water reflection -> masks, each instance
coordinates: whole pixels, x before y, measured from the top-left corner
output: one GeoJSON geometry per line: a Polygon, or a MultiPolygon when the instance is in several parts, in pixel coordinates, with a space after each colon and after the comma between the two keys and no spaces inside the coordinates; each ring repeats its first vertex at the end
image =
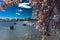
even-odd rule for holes
{"type": "Polygon", "coordinates": [[[35,36],[36,37],[40,36],[36,34],[38,33],[39,35],[39,31],[35,29],[32,27],[32,28],[28,26],[23,26],[24,22],[20,21],[22,22],[5,22],[7,23],[3,22],[0,22],[0,40],[32,40],[32,38],[33,36],[35,40],[35,36]],[[10,30],[10,25],[13,25],[14,26],[14,30],[10,30]],[[14,24],[15,23],[17,24],[14,24]],[[32,32],[33,32],[33,33],[32,34],[32,32]],[[34,34],[36,35],[33,35],[34,34]]]}
{"type": "MultiPolygon", "coordinates": [[[[20,21],[20,22],[6,22],[6,23],[5,22],[0,22],[0,40],[41,40],[41,35],[40,35],[40,32],[33,27],[30,27],[27,25],[26,26],[23,26],[24,23],[23,21],[20,21]],[[10,27],[12,25],[14,26],[14,30],[10,30],[10,27]],[[16,23],[16,24],[13,24],[16,23]]],[[[57,36],[54,37],[54,36],[50,36],[50,37],[48,37],[48,40],[56,40],[56,39],[59,40],[60,38],[59,38],[60,36],[57,35],[57,36]],[[58,36],[58,37],[57,37],[58,36]]]]}

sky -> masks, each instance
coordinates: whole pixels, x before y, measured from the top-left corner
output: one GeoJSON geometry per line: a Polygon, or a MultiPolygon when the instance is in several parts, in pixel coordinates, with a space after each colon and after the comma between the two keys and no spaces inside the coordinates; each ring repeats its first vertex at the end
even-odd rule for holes
{"type": "MultiPolygon", "coordinates": [[[[2,10],[0,10],[0,18],[25,18],[29,17],[32,18],[32,9],[33,9],[27,1],[28,0],[22,0],[22,2],[17,5],[14,4],[13,6],[9,6],[6,8],[2,10]]],[[[0,5],[2,5],[2,0],[0,0],[0,5]]]]}

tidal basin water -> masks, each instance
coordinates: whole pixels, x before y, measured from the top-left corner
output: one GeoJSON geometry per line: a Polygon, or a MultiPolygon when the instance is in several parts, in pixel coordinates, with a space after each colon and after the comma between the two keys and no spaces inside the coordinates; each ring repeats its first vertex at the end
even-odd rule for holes
{"type": "MultiPolygon", "coordinates": [[[[23,24],[28,22],[26,21],[27,22],[23,21],[19,21],[17,22],[0,22],[0,40],[41,40],[41,33],[33,27],[27,26],[29,25],[24,26],[23,24]],[[13,30],[9,30],[11,29],[8,27],[12,26],[13,24],[14,28],[13,30]],[[14,24],[15,23],[17,24],[14,24]]],[[[48,37],[48,39],[46,40],[60,40],[60,36],[56,35],[58,36],[54,36],[48,37]]]]}

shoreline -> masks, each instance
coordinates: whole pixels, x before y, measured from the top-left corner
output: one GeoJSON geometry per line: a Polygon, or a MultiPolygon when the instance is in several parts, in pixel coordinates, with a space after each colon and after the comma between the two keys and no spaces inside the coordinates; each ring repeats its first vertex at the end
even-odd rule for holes
{"type": "Polygon", "coordinates": [[[26,18],[24,19],[0,19],[0,22],[12,22],[23,21],[38,21],[36,19],[26,18]]]}

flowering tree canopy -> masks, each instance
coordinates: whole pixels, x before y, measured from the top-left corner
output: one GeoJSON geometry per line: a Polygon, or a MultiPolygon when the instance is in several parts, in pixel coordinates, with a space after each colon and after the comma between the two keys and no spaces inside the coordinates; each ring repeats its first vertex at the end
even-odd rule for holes
{"type": "Polygon", "coordinates": [[[0,9],[3,9],[7,7],[8,6],[10,6],[14,4],[17,4],[23,0],[2,0],[3,4],[2,2],[2,5],[0,5],[0,9]]]}
{"type": "MultiPolygon", "coordinates": [[[[45,40],[46,36],[50,35],[49,31],[51,31],[53,29],[53,30],[57,30],[58,31],[60,29],[59,25],[60,27],[60,0],[29,0],[29,2],[33,8],[33,17],[38,20],[36,24],[35,23],[35,28],[39,30],[40,32],[41,30],[38,28],[43,27],[44,24],[44,27],[42,31],[42,37],[43,37],[42,40],[45,40]],[[52,28],[50,28],[51,26],[52,28]],[[51,30],[49,30],[49,29],[50,29],[51,30]]],[[[54,32],[57,33],[58,33],[58,32],[54,32]]]]}

